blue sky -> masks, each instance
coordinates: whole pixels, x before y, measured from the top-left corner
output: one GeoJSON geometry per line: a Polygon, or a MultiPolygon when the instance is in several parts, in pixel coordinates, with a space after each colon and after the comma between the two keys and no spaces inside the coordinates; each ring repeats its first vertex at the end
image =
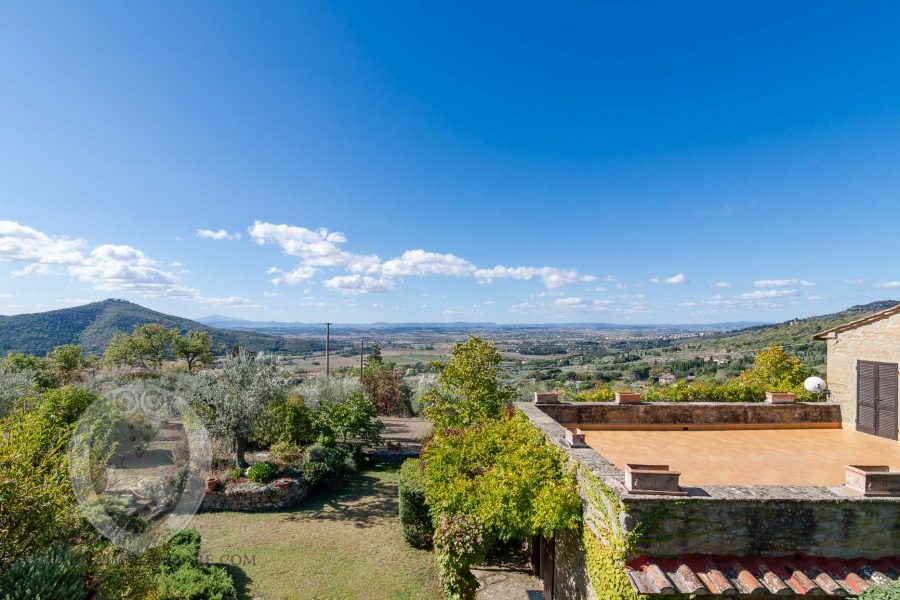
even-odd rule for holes
{"type": "Polygon", "coordinates": [[[694,322],[772,320],[823,313],[871,300],[900,297],[900,259],[896,215],[900,200],[900,4],[887,2],[611,3],[214,3],[43,4],[21,2],[0,6],[0,314],[45,310],[108,297],[122,297],[169,313],[299,321],[694,322]]]}

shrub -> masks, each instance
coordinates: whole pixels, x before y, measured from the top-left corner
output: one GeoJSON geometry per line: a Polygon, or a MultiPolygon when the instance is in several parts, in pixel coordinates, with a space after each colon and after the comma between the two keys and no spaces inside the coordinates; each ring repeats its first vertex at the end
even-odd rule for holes
{"type": "Polygon", "coordinates": [[[236,591],[232,577],[223,567],[203,564],[196,564],[192,565],[184,565],[173,571],[162,574],[159,583],[167,600],[225,600],[235,597],[236,591]]]}
{"type": "Polygon", "coordinates": [[[314,445],[307,449],[303,471],[304,478],[312,488],[322,485],[339,481],[355,473],[356,465],[350,452],[344,448],[314,445]]]}
{"type": "Polygon", "coordinates": [[[278,401],[267,406],[260,418],[255,429],[254,441],[264,447],[270,447],[279,442],[287,442],[302,446],[312,443],[315,439],[314,413],[305,403],[302,397],[293,395],[282,401],[278,401]]]}
{"type": "Polygon", "coordinates": [[[70,600],[80,600],[87,596],[83,585],[84,567],[81,557],[73,551],[60,547],[51,547],[45,550],[14,563],[0,579],[0,598],[7,600],[49,600],[59,598],[70,600]]]}
{"type": "Polygon", "coordinates": [[[445,596],[449,600],[474,600],[479,584],[469,566],[482,563],[486,556],[486,546],[483,530],[474,519],[464,515],[442,516],[434,540],[441,583],[445,596]]]}
{"type": "Polygon", "coordinates": [[[402,535],[405,541],[414,547],[424,549],[430,549],[432,545],[434,530],[425,499],[425,485],[421,461],[417,459],[408,459],[402,465],[399,476],[399,515],[402,535]]]}
{"type": "Polygon", "coordinates": [[[860,595],[860,600],[900,600],[900,582],[894,582],[883,586],[878,586],[870,588],[860,595]]]}
{"type": "Polygon", "coordinates": [[[201,564],[199,560],[201,538],[198,530],[188,529],[181,531],[169,541],[160,564],[159,586],[167,600],[225,600],[236,595],[234,583],[229,573],[220,566],[201,564]]]}
{"type": "Polygon", "coordinates": [[[278,441],[270,447],[270,454],[279,461],[288,462],[298,459],[302,454],[301,448],[295,443],[288,441],[278,441]]]}
{"type": "Polygon", "coordinates": [[[278,467],[270,462],[261,462],[252,465],[247,472],[247,477],[252,481],[264,483],[273,480],[278,474],[278,467]]]}

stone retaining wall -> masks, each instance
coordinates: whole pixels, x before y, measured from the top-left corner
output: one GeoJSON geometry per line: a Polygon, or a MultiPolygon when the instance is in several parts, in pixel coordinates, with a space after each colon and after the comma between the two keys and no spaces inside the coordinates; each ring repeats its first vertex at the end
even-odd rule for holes
{"type": "Polygon", "coordinates": [[[304,480],[294,480],[289,486],[282,489],[276,486],[274,482],[264,484],[253,482],[247,482],[225,486],[221,484],[218,489],[212,492],[207,492],[200,507],[200,511],[227,511],[254,512],[285,509],[294,506],[306,498],[309,492],[309,487],[304,480]]]}
{"type": "Polygon", "coordinates": [[[593,403],[569,403],[533,405],[558,423],[568,425],[682,425],[789,425],[810,424],[820,426],[839,426],[841,422],[841,406],[836,403],[803,403],[781,404],[753,403],[683,403],[658,402],[635,404],[593,403]]]}

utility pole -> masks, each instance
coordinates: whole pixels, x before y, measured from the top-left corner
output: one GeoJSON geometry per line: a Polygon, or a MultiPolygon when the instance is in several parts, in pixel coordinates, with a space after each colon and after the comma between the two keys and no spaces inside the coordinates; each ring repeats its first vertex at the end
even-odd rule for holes
{"type": "Polygon", "coordinates": [[[360,341],[360,382],[364,381],[363,380],[363,370],[364,366],[363,362],[364,358],[363,359],[364,347],[364,337],[360,341]]]}
{"type": "Polygon", "coordinates": [[[326,377],[330,376],[330,327],[332,323],[328,322],[326,324],[326,377]]]}

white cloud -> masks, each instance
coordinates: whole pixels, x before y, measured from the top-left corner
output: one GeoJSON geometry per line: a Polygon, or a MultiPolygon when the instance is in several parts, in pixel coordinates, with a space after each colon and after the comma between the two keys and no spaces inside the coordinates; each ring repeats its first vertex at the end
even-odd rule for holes
{"type": "Polygon", "coordinates": [[[818,295],[810,295],[805,298],[810,301],[814,301],[824,299],[824,296],[818,295]]]}
{"type": "Polygon", "coordinates": [[[156,267],[157,263],[148,257],[139,249],[126,245],[103,244],[93,249],[88,256],[79,263],[68,266],[69,273],[78,281],[89,284],[96,290],[107,291],[125,291],[138,293],[145,296],[166,297],[199,298],[198,291],[185,288],[175,274],[156,267]]]}
{"type": "Polygon", "coordinates": [[[687,277],[683,273],[680,273],[664,279],[664,283],[672,285],[679,285],[687,283],[688,281],[687,277]]]}
{"type": "Polygon", "coordinates": [[[257,308],[260,306],[250,299],[238,296],[231,296],[227,297],[206,297],[198,298],[198,302],[209,305],[220,306],[226,306],[236,308],[257,308]]]}
{"type": "Polygon", "coordinates": [[[9,299],[14,297],[13,295],[6,292],[0,292],[0,299],[9,299]]]}
{"type": "Polygon", "coordinates": [[[617,281],[617,277],[613,275],[606,275],[603,279],[603,281],[609,282],[613,282],[617,281]]]}
{"type": "Polygon", "coordinates": [[[855,285],[863,284],[865,280],[860,278],[856,278],[858,279],[845,279],[844,282],[848,284],[855,285]]]}
{"type": "Polygon", "coordinates": [[[753,282],[753,285],[757,287],[782,287],[795,286],[810,287],[815,286],[815,283],[811,281],[802,279],[766,279],[762,280],[757,280],[753,282]]]}
{"type": "Polygon", "coordinates": [[[322,282],[327,288],[349,294],[374,293],[379,293],[388,292],[394,289],[394,281],[389,278],[376,278],[366,275],[354,274],[352,275],[337,276],[322,282]]]}
{"type": "Polygon", "coordinates": [[[372,308],[377,309],[381,309],[386,308],[384,304],[378,303],[373,303],[371,306],[372,308]]]}
{"type": "Polygon", "coordinates": [[[507,267],[499,265],[489,269],[477,269],[474,274],[479,283],[489,284],[498,279],[504,279],[529,280],[536,277],[541,278],[546,288],[554,289],[571,284],[596,281],[596,277],[588,275],[580,275],[575,269],[560,269],[553,267],[507,267]]]}
{"type": "Polygon", "coordinates": [[[42,232],[14,221],[0,220],[0,261],[33,263],[41,265],[63,265],[76,264],[83,259],[82,250],[88,245],[84,239],[71,239],[63,237],[52,237],[42,232]]]}
{"type": "Polygon", "coordinates": [[[300,265],[290,271],[284,271],[275,267],[270,268],[266,273],[270,275],[277,275],[270,280],[276,286],[282,284],[294,286],[303,283],[313,277],[317,272],[316,268],[309,266],[300,265]]]}
{"type": "Polygon", "coordinates": [[[730,283],[725,281],[721,281],[711,285],[713,286],[710,287],[719,288],[727,288],[732,287],[730,283]]]}
{"type": "Polygon", "coordinates": [[[196,236],[203,239],[208,239],[220,241],[227,240],[235,240],[241,238],[241,233],[237,232],[229,232],[224,229],[213,230],[207,229],[196,229],[196,236]]]}
{"type": "Polygon", "coordinates": [[[282,297],[285,295],[279,292],[275,292],[263,291],[263,296],[267,298],[275,298],[282,297]]]}
{"type": "Polygon", "coordinates": [[[325,302],[313,301],[304,302],[298,303],[298,306],[303,307],[319,307],[319,308],[327,306],[325,302]]]}
{"type": "Polygon", "coordinates": [[[887,281],[875,283],[872,287],[876,289],[895,289],[900,288],[900,281],[895,280],[891,281],[887,281]]]}
{"type": "Polygon", "coordinates": [[[348,267],[352,265],[359,269],[369,268],[379,263],[378,258],[353,255],[337,246],[346,242],[345,234],[338,232],[330,232],[324,228],[313,230],[302,227],[256,221],[248,230],[253,241],[259,245],[270,243],[279,246],[286,255],[300,258],[303,265],[315,267],[348,267]]]}
{"type": "Polygon", "coordinates": [[[751,300],[768,299],[790,297],[797,295],[797,290],[790,289],[788,290],[761,290],[740,294],[735,298],[746,300],[751,300]]]}
{"type": "Polygon", "coordinates": [[[424,276],[431,275],[454,276],[471,276],[476,270],[476,266],[466,260],[451,254],[442,254],[430,252],[421,249],[405,251],[400,257],[386,261],[381,268],[382,274],[388,276],[424,276]]]}
{"type": "Polygon", "coordinates": [[[578,306],[586,304],[588,302],[585,298],[579,297],[568,297],[555,300],[554,304],[561,306],[578,306]]]}

